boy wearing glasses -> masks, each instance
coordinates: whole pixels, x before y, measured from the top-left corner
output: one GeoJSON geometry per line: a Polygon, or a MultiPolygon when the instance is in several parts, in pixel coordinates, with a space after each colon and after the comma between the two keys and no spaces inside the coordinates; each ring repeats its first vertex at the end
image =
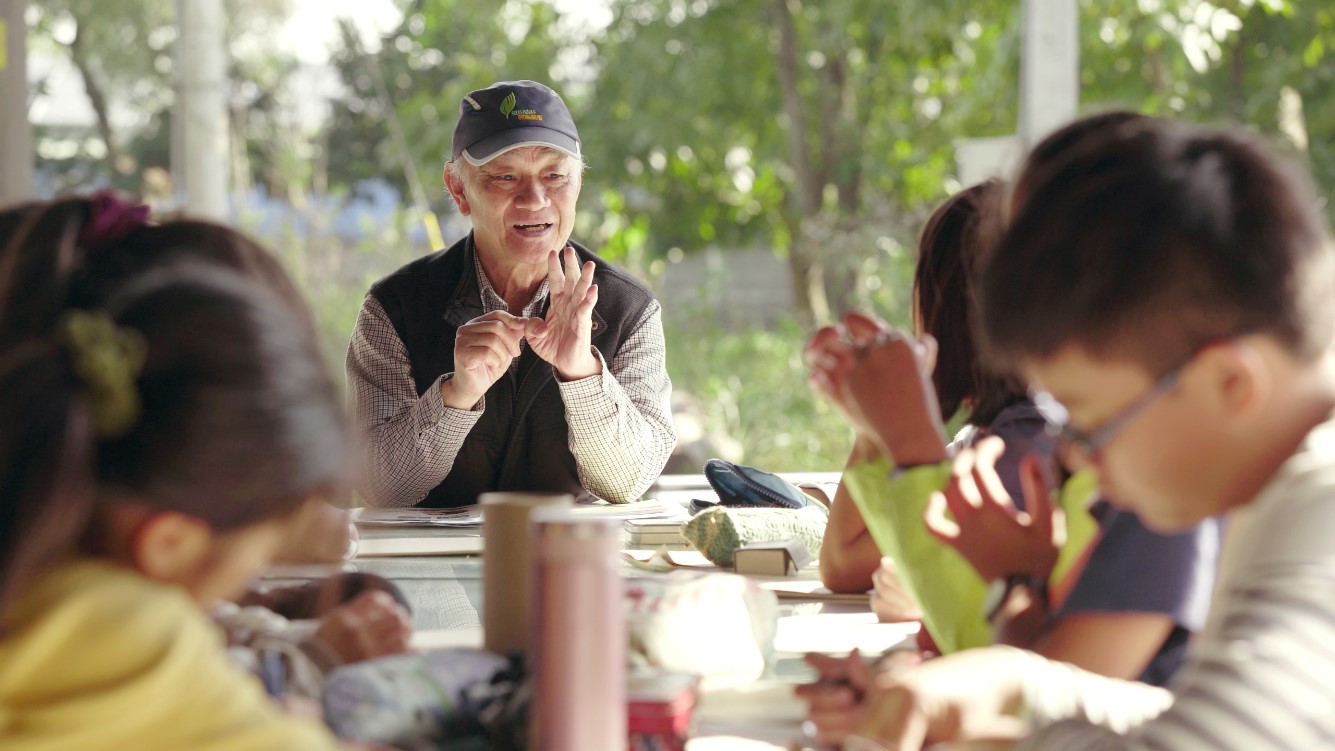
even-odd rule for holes
{"type": "MultiPolygon", "coordinates": [[[[1030,188],[981,279],[982,323],[990,345],[1045,393],[1035,399],[1059,426],[1071,462],[1096,469],[1102,494],[1160,531],[1178,531],[1215,515],[1228,514],[1230,527],[1209,619],[1169,691],[1091,674],[1014,648],[990,647],[932,661],[877,685],[864,727],[848,748],[919,748],[923,742],[1008,737],[1032,749],[1316,749],[1335,745],[1335,464],[1335,373],[1329,353],[1335,328],[1335,253],[1308,181],[1248,136],[1147,119],[1113,128],[1071,150],[1062,160],[1020,178],[1030,188]]],[[[981,462],[968,474],[979,487],[990,485],[989,468],[981,462]]]]}

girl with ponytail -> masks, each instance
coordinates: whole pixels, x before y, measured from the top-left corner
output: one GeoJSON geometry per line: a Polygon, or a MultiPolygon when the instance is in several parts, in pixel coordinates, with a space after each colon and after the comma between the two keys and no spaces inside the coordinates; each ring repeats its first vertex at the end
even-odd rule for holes
{"type": "Polygon", "coordinates": [[[259,684],[232,668],[201,606],[237,594],[280,548],[288,522],[309,500],[330,498],[344,489],[349,443],[337,392],[317,351],[309,316],[271,256],[228,229],[190,221],[147,226],[144,211],[102,196],[23,206],[0,214],[0,678],[0,749],[326,749],[338,744],[318,720],[291,718],[265,696],[259,684]]]}

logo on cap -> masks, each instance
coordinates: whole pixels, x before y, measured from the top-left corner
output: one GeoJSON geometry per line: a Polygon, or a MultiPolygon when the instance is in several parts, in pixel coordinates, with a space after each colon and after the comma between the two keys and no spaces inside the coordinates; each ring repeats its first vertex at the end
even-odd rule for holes
{"type": "Polygon", "coordinates": [[[539,122],[543,121],[543,116],[533,109],[516,109],[517,101],[515,93],[512,90],[502,101],[499,110],[504,117],[508,120],[513,113],[518,121],[535,121],[539,122]]]}

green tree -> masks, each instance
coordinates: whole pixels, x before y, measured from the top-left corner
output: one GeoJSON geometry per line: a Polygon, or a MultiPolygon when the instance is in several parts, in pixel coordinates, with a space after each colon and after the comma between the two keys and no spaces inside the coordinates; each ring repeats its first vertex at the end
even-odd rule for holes
{"type": "Polygon", "coordinates": [[[1309,161],[1315,179],[1328,196],[1335,189],[1335,155],[1327,148],[1312,148],[1313,144],[1329,144],[1335,137],[1335,102],[1327,95],[1335,81],[1335,4],[1305,0],[1190,0],[1085,0],[1082,6],[1082,98],[1089,103],[1119,105],[1158,115],[1181,117],[1195,122],[1243,124],[1269,136],[1309,161]]]}
{"type": "Polygon", "coordinates": [[[472,3],[465,0],[419,0],[409,3],[401,25],[384,36],[377,52],[364,50],[350,24],[343,25],[342,43],[333,58],[345,91],[334,103],[327,139],[338,146],[338,157],[330,160],[330,182],[351,187],[359,181],[372,178],[385,179],[407,196],[414,192],[413,179],[421,181],[434,211],[449,212],[450,203],[441,183],[442,164],[448,158],[457,105],[467,92],[499,80],[526,78],[548,82],[561,90],[559,75],[553,76],[563,48],[558,41],[559,16],[549,3],[512,0],[501,5],[472,3]],[[391,118],[397,119],[408,153],[404,156],[392,132],[391,118]]]}
{"type": "Polygon", "coordinates": [[[63,53],[78,72],[95,117],[97,134],[102,143],[101,154],[96,156],[108,174],[127,175],[134,166],[119,159],[123,146],[121,134],[116,134],[111,117],[112,102],[119,97],[122,104],[134,101],[140,105],[144,114],[160,111],[170,100],[171,44],[175,37],[171,0],[147,0],[143,2],[105,2],[97,0],[53,0],[29,6],[30,30],[35,48],[63,53]]]}
{"type": "Polygon", "coordinates": [[[580,124],[600,183],[610,244],[658,258],[674,247],[688,253],[710,245],[764,244],[789,257],[801,319],[809,323],[867,301],[865,279],[912,240],[924,213],[952,187],[952,142],[956,137],[1005,133],[1014,127],[1015,12],[1007,4],[919,1],[818,3],[799,0],[738,0],[726,3],[628,0],[614,3],[615,20],[597,45],[599,72],[592,101],[580,124]]]}
{"type": "MultiPolygon", "coordinates": [[[[170,128],[169,112],[174,100],[174,46],[177,35],[174,0],[50,0],[29,5],[29,30],[34,49],[64,55],[78,72],[95,118],[95,130],[101,146],[97,153],[80,155],[73,160],[71,186],[82,187],[90,181],[89,162],[114,185],[135,192],[143,191],[142,170],[146,167],[168,167],[170,128]],[[126,122],[115,122],[111,113],[118,106],[131,115],[126,122]]],[[[229,80],[239,84],[232,89],[235,101],[271,99],[292,67],[291,61],[259,40],[282,22],[290,12],[289,0],[226,0],[227,42],[230,49],[229,80]]],[[[261,126],[258,133],[249,133],[250,121],[238,121],[235,136],[262,144],[273,144],[273,135],[261,126]]]]}

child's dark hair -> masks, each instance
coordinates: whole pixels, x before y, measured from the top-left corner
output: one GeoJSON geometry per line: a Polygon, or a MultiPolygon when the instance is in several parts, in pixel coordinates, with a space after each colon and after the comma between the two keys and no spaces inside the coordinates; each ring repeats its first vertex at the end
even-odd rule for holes
{"type": "Polygon", "coordinates": [[[0,212],[4,256],[0,258],[0,333],[0,576],[0,614],[36,572],[81,542],[98,500],[124,498],[197,517],[223,532],[287,514],[312,496],[328,496],[343,490],[349,445],[337,390],[318,353],[312,331],[292,300],[278,297],[291,284],[265,252],[226,228],[189,222],[139,227],[104,247],[79,236],[79,224],[89,221],[87,201],[64,201],[0,212]],[[119,400],[120,426],[103,421],[116,378],[126,378],[132,407],[119,400]],[[137,342],[143,358],[106,356],[108,339],[137,342]],[[245,251],[220,260],[207,246],[222,238],[245,251]],[[241,276],[235,262],[246,257],[263,265],[264,275],[241,276]],[[70,335],[75,323],[88,323],[81,338],[70,335]],[[96,376],[89,375],[89,361],[100,363],[96,376]]]}
{"type": "Polygon", "coordinates": [[[224,226],[204,221],[182,220],[152,225],[132,220],[100,236],[89,227],[99,218],[124,207],[106,204],[115,199],[99,196],[66,198],[50,202],[25,203],[0,211],[0,347],[35,332],[48,331],[66,307],[93,308],[106,300],[111,291],[144,270],[197,262],[229,269],[261,285],[291,307],[313,334],[315,323],[298,290],[275,257],[243,235],[224,226]],[[103,236],[115,240],[109,246],[103,236]]]}
{"type": "Polygon", "coordinates": [[[949,419],[963,405],[970,409],[968,424],[988,426],[1003,409],[1025,398],[1025,392],[1015,380],[986,368],[975,344],[973,317],[976,305],[973,284],[974,269],[986,250],[990,238],[991,216],[998,209],[1003,190],[1002,182],[991,180],[958,192],[935,210],[922,232],[914,281],[914,313],[916,328],[935,337],[939,346],[933,380],[943,418],[949,419]]]}
{"type": "Polygon", "coordinates": [[[1073,343],[1096,357],[1117,356],[1135,360],[1154,373],[1167,372],[1209,342],[1250,333],[1271,334],[1300,357],[1313,358],[1330,347],[1335,317],[1332,307],[1335,279],[1332,251],[1313,189],[1303,174],[1244,132],[1209,130],[1169,121],[1141,118],[1090,134],[1041,172],[1021,178],[1031,187],[982,273],[979,291],[983,324],[991,346],[1008,359],[1042,359],[1073,343]]]}
{"type": "Polygon", "coordinates": [[[1060,165],[1063,159],[1084,143],[1102,133],[1112,132],[1131,123],[1147,120],[1149,116],[1126,110],[1108,110],[1080,118],[1049,134],[1026,154],[1024,161],[1011,187],[1010,208],[1016,208],[1032,193],[1034,184],[1050,169],[1060,165]]]}

